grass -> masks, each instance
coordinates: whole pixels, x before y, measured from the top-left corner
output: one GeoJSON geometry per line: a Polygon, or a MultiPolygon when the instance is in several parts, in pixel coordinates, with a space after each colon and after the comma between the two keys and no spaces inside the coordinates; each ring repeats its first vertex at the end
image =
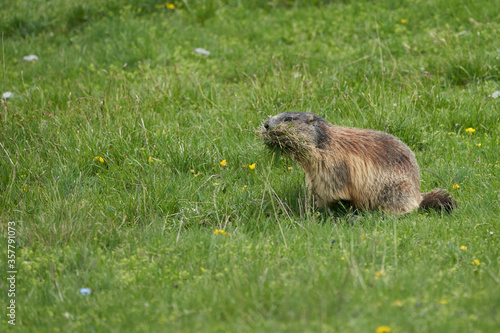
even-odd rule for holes
{"type": "MultiPolygon", "coordinates": [[[[159,1],[37,1],[25,2],[9,0],[0,7],[2,38],[0,94],[9,91],[15,96],[0,103],[0,206],[2,266],[7,267],[7,221],[16,222],[16,324],[18,331],[124,332],[129,331],[374,332],[383,325],[395,332],[495,332],[500,324],[499,171],[500,141],[500,99],[488,97],[500,88],[500,8],[490,1],[221,1],[176,1],[173,11],[159,1]],[[400,217],[384,217],[378,212],[362,212],[362,220],[352,221],[350,209],[341,206],[329,213],[316,210],[308,201],[300,167],[285,159],[270,155],[255,131],[269,116],[285,111],[313,111],[334,124],[386,131],[400,138],[414,150],[422,170],[422,192],[444,187],[457,199],[460,208],[449,216],[416,212],[400,217]],[[208,58],[192,52],[197,46],[211,51],[208,58]],[[40,60],[26,63],[21,57],[35,53],[40,60]],[[79,288],[90,287],[91,295],[82,296],[79,288]],[[227,234],[213,233],[222,228],[227,234]]],[[[3,325],[10,328],[5,316],[10,298],[2,297],[3,325]]],[[[7,273],[1,273],[0,288],[8,292],[7,273]]]]}

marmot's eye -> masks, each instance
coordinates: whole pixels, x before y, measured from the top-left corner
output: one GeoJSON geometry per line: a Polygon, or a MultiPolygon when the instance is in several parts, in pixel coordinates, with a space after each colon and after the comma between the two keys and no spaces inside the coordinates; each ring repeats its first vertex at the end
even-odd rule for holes
{"type": "Polygon", "coordinates": [[[286,122],[292,121],[294,119],[291,117],[287,117],[283,120],[286,122]]]}

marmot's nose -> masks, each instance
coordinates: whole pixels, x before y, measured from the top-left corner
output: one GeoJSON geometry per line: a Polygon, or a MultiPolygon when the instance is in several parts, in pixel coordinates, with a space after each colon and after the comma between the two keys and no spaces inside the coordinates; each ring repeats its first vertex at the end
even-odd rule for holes
{"type": "Polygon", "coordinates": [[[267,131],[269,129],[270,125],[269,124],[269,120],[268,120],[264,123],[264,127],[266,128],[267,131]]]}

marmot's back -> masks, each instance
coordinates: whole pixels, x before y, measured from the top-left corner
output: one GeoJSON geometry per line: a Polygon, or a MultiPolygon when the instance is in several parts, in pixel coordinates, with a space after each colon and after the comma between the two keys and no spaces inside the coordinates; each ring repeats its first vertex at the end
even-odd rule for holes
{"type": "Polygon", "coordinates": [[[433,191],[427,201],[420,191],[419,168],[413,152],[402,142],[393,136],[386,133],[370,130],[334,126],[315,114],[302,112],[285,112],[270,118],[265,123],[261,133],[268,146],[278,148],[300,164],[306,174],[306,182],[316,200],[318,207],[327,207],[342,199],[351,201],[355,206],[364,209],[381,209],[398,214],[408,212],[420,206],[423,200],[426,204],[424,208],[430,207],[437,208],[442,207],[450,210],[456,206],[456,202],[444,191],[433,191]],[[439,197],[437,201],[430,197],[439,197]]]}

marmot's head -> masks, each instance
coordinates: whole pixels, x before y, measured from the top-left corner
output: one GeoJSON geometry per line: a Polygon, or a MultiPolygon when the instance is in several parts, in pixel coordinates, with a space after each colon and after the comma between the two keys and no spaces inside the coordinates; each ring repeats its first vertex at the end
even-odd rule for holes
{"type": "Polygon", "coordinates": [[[307,112],[284,112],[268,119],[264,124],[265,130],[271,135],[275,132],[281,132],[285,130],[304,140],[309,144],[316,146],[323,144],[327,140],[324,127],[328,122],[315,114],[307,112]]]}
{"type": "Polygon", "coordinates": [[[292,157],[298,159],[302,156],[306,155],[308,150],[316,148],[321,148],[328,140],[325,128],[329,125],[327,121],[320,117],[312,113],[304,112],[284,112],[268,119],[264,124],[264,129],[260,132],[267,146],[274,148],[278,148],[283,152],[288,154],[292,157]]]}

